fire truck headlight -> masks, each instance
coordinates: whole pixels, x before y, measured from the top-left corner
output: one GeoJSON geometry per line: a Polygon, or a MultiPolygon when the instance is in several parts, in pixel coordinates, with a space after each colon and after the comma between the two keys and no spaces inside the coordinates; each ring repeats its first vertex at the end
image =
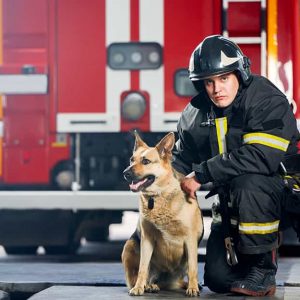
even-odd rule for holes
{"type": "Polygon", "coordinates": [[[129,93],[123,100],[121,109],[122,115],[123,118],[129,121],[136,121],[140,119],[144,114],[146,109],[146,103],[145,99],[141,94],[134,92],[133,93],[129,93]]]}

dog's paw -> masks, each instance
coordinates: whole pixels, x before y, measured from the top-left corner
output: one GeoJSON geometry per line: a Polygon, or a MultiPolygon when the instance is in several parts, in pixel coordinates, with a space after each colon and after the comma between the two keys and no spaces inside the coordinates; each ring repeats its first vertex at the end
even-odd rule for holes
{"type": "Polygon", "coordinates": [[[151,293],[155,293],[159,292],[160,289],[158,285],[156,284],[149,284],[145,286],[145,292],[151,293]]]}
{"type": "Polygon", "coordinates": [[[190,287],[186,290],[186,296],[193,297],[199,296],[200,294],[199,288],[197,287],[194,288],[190,287]]]}
{"type": "Polygon", "coordinates": [[[144,293],[144,288],[142,287],[134,287],[129,291],[129,295],[132,296],[136,296],[143,295],[144,293]]]}

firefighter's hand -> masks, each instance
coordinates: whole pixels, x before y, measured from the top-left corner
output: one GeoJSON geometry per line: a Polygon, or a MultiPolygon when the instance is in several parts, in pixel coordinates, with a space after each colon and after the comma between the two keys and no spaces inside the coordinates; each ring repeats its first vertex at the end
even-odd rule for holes
{"type": "Polygon", "coordinates": [[[186,192],[191,198],[196,199],[196,191],[200,189],[201,185],[197,180],[194,172],[193,172],[189,174],[181,181],[181,186],[182,190],[186,192]]]}

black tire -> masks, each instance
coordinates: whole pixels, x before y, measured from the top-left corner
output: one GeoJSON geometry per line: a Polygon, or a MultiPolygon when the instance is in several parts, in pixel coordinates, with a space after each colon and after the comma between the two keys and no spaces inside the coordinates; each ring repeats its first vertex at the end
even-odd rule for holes
{"type": "Polygon", "coordinates": [[[107,226],[103,226],[96,228],[92,228],[88,230],[87,231],[85,235],[86,240],[92,242],[101,242],[108,241],[109,233],[109,225],[105,225],[107,226]]]}
{"type": "Polygon", "coordinates": [[[62,172],[70,172],[70,174],[73,174],[74,179],[75,177],[75,167],[73,162],[68,160],[69,161],[61,161],[52,169],[51,174],[51,186],[56,190],[71,190],[71,181],[68,186],[62,187],[58,184],[57,180],[57,176],[62,172]]]}
{"type": "Polygon", "coordinates": [[[7,254],[16,255],[35,255],[38,247],[36,246],[6,246],[4,247],[7,254]]]}
{"type": "Polygon", "coordinates": [[[78,249],[80,245],[79,243],[74,244],[62,246],[44,246],[44,248],[46,252],[47,255],[71,255],[76,254],[76,252],[78,249]]]}

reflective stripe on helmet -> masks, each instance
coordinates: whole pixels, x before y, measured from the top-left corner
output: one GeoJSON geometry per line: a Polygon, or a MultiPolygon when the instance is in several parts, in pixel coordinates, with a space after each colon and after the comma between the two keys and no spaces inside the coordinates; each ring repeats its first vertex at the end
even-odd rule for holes
{"type": "Polygon", "coordinates": [[[194,62],[194,55],[191,55],[189,63],[189,70],[190,74],[192,72],[194,72],[194,67],[195,69],[194,62]]]}
{"type": "Polygon", "coordinates": [[[226,67],[227,66],[228,66],[233,64],[242,58],[243,57],[231,57],[227,56],[221,49],[221,64],[226,67]]]}
{"type": "Polygon", "coordinates": [[[287,149],[289,145],[289,141],[280,137],[265,133],[258,132],[254,133],[249,133],[244,135],[243,138],[243,143],[246,144],[260,144],[273,148],[286,152],[287,149]]]}

